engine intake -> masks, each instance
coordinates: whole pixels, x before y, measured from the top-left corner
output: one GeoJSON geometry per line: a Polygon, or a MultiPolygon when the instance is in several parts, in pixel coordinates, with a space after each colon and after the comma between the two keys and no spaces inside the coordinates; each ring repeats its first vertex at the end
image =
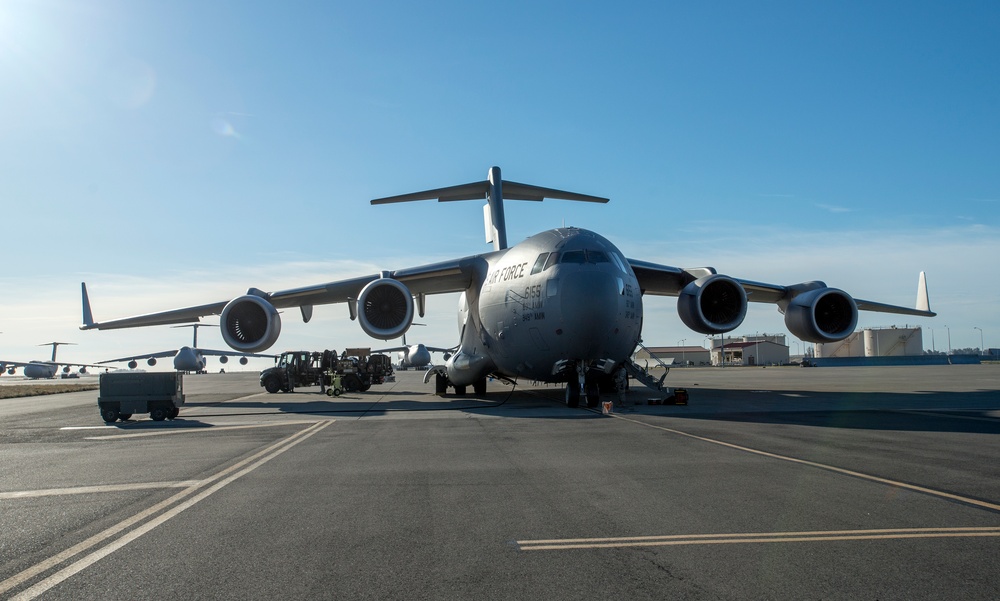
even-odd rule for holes
{"type": "Polygon", "coordinates": [[[266,299],[252,294],[248,294],[232,300],[224,308],[221,315],[221,332],[224,340],[232,349],[245,353],[253,353],[268,349],[275,343],[280,333],[281,325],[280,316],[274,306],[266,299]]]}
{"type": "Polygon", "coordinates": [[[854,299],[844,291],[833,288],[820,288],[800,294],[790,301],[785,311],[785,324],[791,333],[806,342],[823,343],[839,341],[849,336],[855,329],[858,319],[858,310],[854,299]]]}
{"type": "Polygon", "coordinates": [[[732,278],[721,274],[713,274],[698,279],[688,284],[680,293],[677,306],[678,312],[685,325],[696,332],[704,334],[717,334],[732,331],[744,321],[747,309],[747,295],[742,286],[732,278]]]}
{"type": "Polygon", "coordinates": [[[362,289],[358,299],[358,317],[362,328],[370,337],[385,340],[401,337],[411,325],[414,313],[414,305],[413,298],[409,290],[402,282],[389,278],[380,278],[369,283],[362,289]]]}

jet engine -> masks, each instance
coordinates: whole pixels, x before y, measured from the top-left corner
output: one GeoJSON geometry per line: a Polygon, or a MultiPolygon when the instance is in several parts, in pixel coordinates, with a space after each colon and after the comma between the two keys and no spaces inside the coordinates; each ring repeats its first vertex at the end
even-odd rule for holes
{"type": "Polygon", "coordinates": [[[247,365],[248,363],[248,358],[244,356],[245,357],[241,357],[239,361],[241,365],[247,365]]]}
{"type": "Polygon", "coordinates": [[[155,366],[157,362],[155,358],[148,358],[146,362],[148,366],[155,366]]]}
{"type": "Polygon", "coordinates": [[[374,338],[388,340],[402,336],[410,327],[414,313],[414,305],[413,298],[409,290],[401,281],[383,277],[367,284],[362,290],[357,301],[360,324],[365,333],[374,338]]]}
{"type": "Polygon", "coordinates": [[[232,300],[224,308],[221,315],[221,331],[224,341],[232,348],[243,353],[252,353],[266,350],[275,343],[280,333],[281,325],[280,316],[275,308],[266,298],[253,294],[248,294],[232,300]]]}
{"type": "Polygon", "coordinates": [[[224,364],[228,363],[228,356],[224,355],[221,355],[219,358],[219,362],[222,364],[224,364]]]}
{"type": "Polygon", "coordinates": [[[848,337],[855,329],[858,319],[858,310],[854,299],[844,291],[838,289],[824,287],[805,292],[794,297],[785,309],[785,324],[792,334],[806,342],[823,343],[838,341],[848,337]]]}
{"type": "Polygon", "coordinates": [[[698,279],[688,284],[680,293],[677,306],[678,312],[683,322],[691,329],[702,334],[718,334],[734,330],[743,322],[747,309],[747,295],[742,286],[732,278],[719,274],[713,274],[698,279]]]}
{"type": "Polygon", "coordinates": [[[136,369],[138,364],[137,363],[135,360],[130,360],[127,365],[131,369],[136,369]]]}

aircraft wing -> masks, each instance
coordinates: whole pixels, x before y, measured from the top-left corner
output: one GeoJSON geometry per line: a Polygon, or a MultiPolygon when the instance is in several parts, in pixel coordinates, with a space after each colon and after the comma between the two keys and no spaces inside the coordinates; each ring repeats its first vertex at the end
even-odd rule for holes
{"type": "Polygon", "coordinates": [[[210,356],[248,357],[253,358],[264,358],[275,359],[277,355],[270,354],[248,353],[243,353],[238,351],[232,350],[225,351],[221,350],[208,349],[198,348],[197,351],[203,355],[210,356]]]}
{"type": "MultiPolygon", "coordinates": [[[[464,258],[321,284],[267,293],[251,288],[247,293],[260,295],[278,309],[302,307],[304,316],[307,308],[316,305],[340,303],[356,300],[365,285],[383,276],[393,278],[405,284],[414,295],[458,292],[466,289],[478,278],[485,277],[488,266],[482,254],[464,258]]],[[[98,322],[93,319],[85,282],[82,286],[83,302],[83,323],[79,329],[85,330],[96,329],[101,330],[196,322],[203,317],[221,314],[229,299],[207,304],[98,322]]]]}
{"type": "MultiPolygon", "coordinates": [[[[416,345],[408,345],[404,346],[390,347],[378,349],[372,349],[372,353],[398,352],[407,350],[411,347],[416,345]]],[[[457,347],[447,348],[433,347],[424,345],[425,349],[432,352],[438,352],[447,353],[456,351],[457,347]]]]}
{"type": "MultiPolygon", "coordinates": [[[[717,274],[716,270],[710,267],[690,268],[680,268],[632,259],[627,259],[637,278],[643,294],[666,296],[679,296],[682,290],[690,283],[702,277],[717,274]]],[[[821,282],[809,282],[787,286],[760,282],[733,277],[745,290],[749,302],[780,304],[789,302],[798,294],[826,286],[821,282]]],[[[916,308],[893,305],[854,298],[858,310],[891,313],[927,317],[932,317],[937,314],[929,310],[925,279],[921,272],[916,308]]]]}
{"type": "Polygon", "coordinates": [[[0,360],[0,372],[8,367],[23,367],[29,364],[28,363],[22,362],[12,361],[0,360]]]}
{"type": "Polygon", "coordinates": [[[178,349],[146,354],[136,355],[132,355],[125,357],[97,362],[100,364],[104,364],[120,362],[126,362],[136,360],[155,358],[173,357],[178,353],[178,349]]]}

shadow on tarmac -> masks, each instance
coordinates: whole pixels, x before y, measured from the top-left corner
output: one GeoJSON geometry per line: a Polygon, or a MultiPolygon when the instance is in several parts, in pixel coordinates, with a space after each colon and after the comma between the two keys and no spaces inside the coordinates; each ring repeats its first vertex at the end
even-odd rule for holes
{"type": "Polygon", "coordinates": [[[654,413],[673,418],[766,424],[796,425],[813,427],[901,431],[1000,434],[1000,391],[900,393],[818,393],[810,391],[730,391],[703,389],[692,392],[691,404],[687,407],[664,407],[664,411],[654,413]]]}

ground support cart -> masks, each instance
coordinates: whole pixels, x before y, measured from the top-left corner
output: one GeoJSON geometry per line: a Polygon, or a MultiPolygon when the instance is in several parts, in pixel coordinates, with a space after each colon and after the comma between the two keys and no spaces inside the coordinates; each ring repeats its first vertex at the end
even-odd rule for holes
{"type": "Polygon", "coordinates": [[[109,424],[119,420],[126,421],[136,413],[149,413],[151,419],[158,421],[176,418],[185,398],[183,392],[183,372],[121,372],[119,373],[104,373],[100,375],[100,393],[98,401],[101,418],[109,424]]]}

